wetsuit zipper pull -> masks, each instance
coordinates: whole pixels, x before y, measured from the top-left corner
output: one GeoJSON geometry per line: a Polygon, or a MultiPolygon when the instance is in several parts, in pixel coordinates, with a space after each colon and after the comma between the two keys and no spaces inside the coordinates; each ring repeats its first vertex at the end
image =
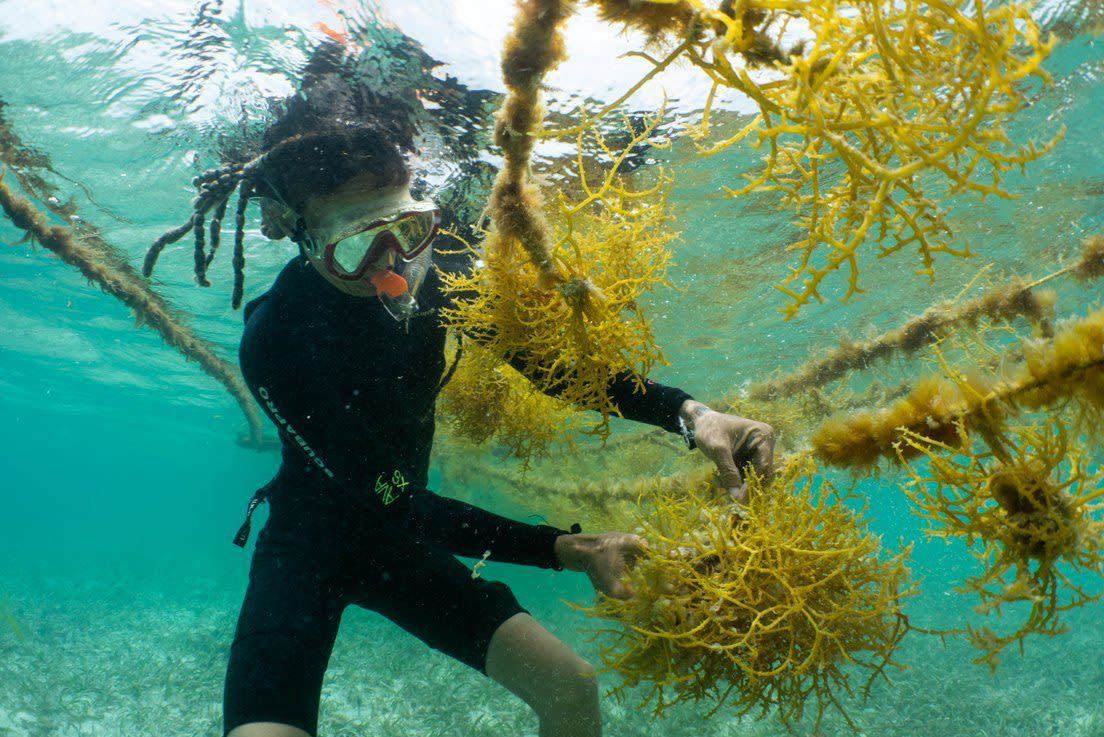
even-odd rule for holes
{"type": "Polygon", "coordinates": [[[244,548],[248,540],[251,530],[251,518],[258,505],[266,500],[271,484],[270,482],[257,491],[249,502],[245,519],[238,531],[233,538],[233,543],[239,547],[244,548]]]}

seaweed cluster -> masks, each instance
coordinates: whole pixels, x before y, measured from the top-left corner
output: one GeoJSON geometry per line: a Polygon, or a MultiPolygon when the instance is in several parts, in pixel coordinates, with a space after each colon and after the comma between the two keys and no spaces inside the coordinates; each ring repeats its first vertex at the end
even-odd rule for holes
{"type": "Polygon", "coordinates": [[[652,186],[637,191],[624,183],[620,171],[631,151],[653,134],[662,112],[638,128],[625,119],[631,138],[621,150],[612,150],[599,131],[584,125],[577,134],[579,200],[559,194],[553,222],[548,221],[540,191],[529,172],[530,159],[543,113],[538,94],[543,76],[566,56],[560,29],[574,4],[558,0],[536,0],[518,4],[518,14],[503,51],[502,70],[508,93],[495,118],[495,141],[505,156],[486,208],[492,225],[480,247],[482,266],[472,277],[447,279],[447,287],[465,298],[443,315],[454,327],[479,337],[500,364],[519,360],[534,369],[527,375],[539,391],[556,395],[571,406],[600,412],[601,420],[592,431],[605,437],[610,416],[619,412],[607,394],[611,379],[627,370],[632,371],[640,391],[646,390],[642,376],[663,359],[640,307],[639,298],[658,285],[666,285],[667,243],[672,239],[666,202],[672,180],[661,171],[652,186]],[[595,181],[583,163],[584,135],[593,135],[595,145],[609,161],[595,181]]]}
{"type": "MultiPolygon", "coordinates": [[[[619,170],[632,148],[651,135],[660,117],[656,115],[619,152],[609,149],[598,130],[579,133],[578,183],[583,196],[575,201],[560,192],[556,205],[554,225],[542,218],[550,243],[547,258],[534,259],[532,252],[518,246],[527,242],[496,226],[487,235],[478,254],[484,265],[470,277],[447,277],[447,287],[464,298],[443,314],[453,326],[478,337],[499,363],[517,359],[534,368],[527,375],[538,391],[556,394],[572,407],[595,410],[603,417],[593,432],[606,434],[609,416],[618,412],[607,394],[612,377],[631,368],[643,392],[642,377],[663,360],[639,301],[655,287],[667,285],[668,243],[674,236],[666,203],[672,180],[661,171],[651,186],[633,191],[619,178],[619,170]],[[594,182],[582,163],[583,135],[591,135],[611,163],[594,182]]],[[[500,217],[508,219],[492,198],[491,210],[497,225],[500,217]]],[[[485,372],[491,384],[498,378],[485,372]]]]}
{"type": "Polygon", "coordinates": [[[851,676],[863,674],[867,688],[893,664],[893,652],[909,629],[901,601],[914,591],[905,565],[908,549],[893,554],[882,550],[879,539],[865,528],[861,514],[848,506],[808,457],[791,457],[769,485],[754,477],[749,507],[734,507],[726,497],[717,498],[706,479],[697,476],[656,489],[642,532],[650,546],[629,575],[635,596],[625,601],[603,598],[587,613],[616,623],[613,644],[602,652],[606,668],[625,680],[616,693],[646,681],[656,714],[681,701],[712,701],[712,713],[724,706],[737,715],[776,713],[787,723],[801,718],[808,698],[815,699],[817,726],[828,708],[835,708],[854,727],[841,700],[842,694],[854,695],[851,676]]]}
{"type": "Polygon", "coordinates": [[[647,2],[598,2],[604,16],[647,32],[654,42],[679,42],[663,60],[639,52],[655,66],[641,83],[681,58],[702,70],[712,86],[697,133],[705,154],[714,154],[742,141],[768,149],[762,169],[743,186],[725,190],[734,198],[754,191],[777,193],[794,214],[805,235],[788,247],[798,253],[798,263],[777,286],[789,299],[782,313],[789,319],[811,300],[821,300],[821,281],[840,268],[850,272],[844,300],[859,292],[860,254],[868,240],[878,244],[879,258],[913,247],[920,253],[921,273],[933,279],[936,254],[968,256],[968,245],[954,246],[940,197],[962,192],[1009,197],[1001,182],[1002,175],[1043,155],[1062,137],[1061,131],[1044,144],[1014,144],[1002,127],[1025,100],[1024,81],[1031,77],[1050,81],[1041,66],[1056,40],[1044,40],[1025,6],[1013,3],[986,8],[979,0],[909,0],[895,4],[857,0],[753,0],[710,7],[702,0],[651,0],[647,2]],[[719,89],[732,89],[755,101],[760,113],[735,135],[710,144],[710,112],[719,89]],[[806,39],[787,50],[781,40],[794,36],[806,39]],[[757,66],[772,70],[767,76],[749,74],[757,66]]]}
{"type": "MultiPolygon", "coordinates": [[[[1025,77],[1047,78],[1039,65],[1051,49],[1022,7],[958,3],[770,2],[707,8],[699,1],[597,3],[605,17],[644,30],[656,44],[678,37],[677,46],[654,66],[626,95],[570,128],[540,131],[534,81],[564,53],[554,33],[564,6],[525,2],[503,63],[512,97],[498,114],[498,139],[508,159],[487,209],[493,217],[480,274],[450,286],[473,296],[451,318],[454,324],[492,341],[483,375],[501,371],[494,362],[515,358],[556,369],[535,379],[541,390],[571,388],[564,394],[575,406],[615,412],[601,392],[611,371],[626,366],[646,372],[650,355],[622,349],[630,338],[651,344],[643,317],[621,342],[607,326],[627,327],[619,315],[637,313],[639,290],[614,305],[609,268],[625,259],[638,287],[662,283],[664,235],[666,176],[651,190],[631,193],[617,176],[626,151],[651,136],[654,120],[618,154],[606,147],[595,122],[665,67],[686,58],[709,74],[714,89],[738,89],[759,103],[760,115],[735,136],[703,149],[710,154],[745,139],[770,148],[763,171],[733,196],[756,190],[780,192],[804,225],[800,264],[780,287],[789,297],[788,317],[819,295],[820,282],[837,269],[851,270],[845,299],[857,292],[861,251],[868,239],[878,243],[881,257],[915,246],[930,278],[936,253],[968,255],[967,247],[955,249],[938,197],[963,191],[1004,197],[1001,175],[1040,156],[1056,143],[1015,146],[1002,128],[1021,103],[1025,77]],[[524,166],[536,137],[576,136],[581,196],[574,202],[562,193],[550,219],[524,166]],[[613,163],[596,185],[581,162],[584,135],[591,135],[613,163]],[[782,34],[805,27],[815,38],[803,46],[783,50],[782,34]],[[774,70],[768,81],[754,81],[747,70],[758,65],[774,70]],[[615,354],[594,355],[598,336],[615,354]]],[[[886,556],[808,458],[793,460],[767,488],[758,479],[748,510],[715,499],[700,474],[643,480],[635,469],[616,482],[532,484],[502,472],[494,478],[546,509],[575,509],[622,521],[633,496],[658,488],[642,530],[652,547],[630,575],[638,596],[627,602],[602,600],[591,613],[619,624],[603,659],[625,682],[617,691],[646,682],[657,713],[678,702],[705,699],[740,714],[777,712],[785,723],[799,718],[812,696],[818,722],[829,707],[840,710],[854,667],[867,670],[868,684],[891,664],[893,650],[908,629],[900,599],[912,591],[901,554],[886,556]]],[[[1088,600],[1055,565],[1094,566],[1097,546],[1090,496],[1071,488],[1092,476],[1082,466],[1065,476],[1036,457],[1054,451],[1010,430],[1008,418],[1032,408],[1074,417],[1074,434],[1099,427],[1102,313],[1052,326],[1054,295],[1037,287],[1064,272],[1086,281],[1102,272],[1099,242],[1089,239],[1080,262],[1029,284],[1018,280],[962,304],[938,304],[895,330],[839,352],[730,402],[773,409],[801,429],[837,408],[877,396],[896,398],[887,408],[824,422],[811,440],[818,460],[870,473],[882,458],[938,457],[950,469],[954,453],[976,454],[967,433],[992,450],[1002,437],[1005,455],[973,469],[989,495],[966,536],[980,544],[986,571],[966,582],[990,611],[1024,594],[1036,602],[1026,622],[1010,634],[967,630],[991,665],[1001,649],[1033,632],[1057,632],[1056,611],[1088,600]],[[942,362],[944,374],[897,387],[871,386],[865,395],[819,387],[898,352],[909,354],[969,331],[1022,318],[1036,326],[1036,337],[1022,341],[1013,369],[995,379],[942,362]],[[1030,484],[1041,491],[1016,498],[1030,484]]],[[[947,514],[949,493],[931,492],[919,480],[910,488],[919,514],[947,514]]],[[[476,398],[507,396],[501,384],[496,391],[470,391],[467,404],[487,414],[476,398]]],[[[708,137],[712,94],[699,133],[708,137]]],[[[982,498],[963,486],[961,499],[982,498]]],[[[770,413],[741,412],[774,421],[770,413]]]]}
{"type": "Polygon", "coordinates": [[[902,464],[911,479],[905,488],[917,514],[929,521],[929,533],[940,538],[963,538],[984,570],[979,575],[966,578],[963,590],[981,598],[977,612],[1001,614],[1002,605],[1026,601],[1028,611],[1022,622],[1010,632],[998,633],[988,627],[967,629],[969,640],[983,653],[975,660],[995,668],[1001,651],[1013,642],[1023,650],[1023,639],[1030,634],[1056,635],[1066,631],[1059,616],[1065,611],[1099,599],[1078,585],[1075,574],[1100,571],[1104,561],[1104,482],[1104,468],[1091,469],[1078,440],[1067,431],[1065,419],[1059,416],[993,433],[971,433],[962,422],[958,423],[958,442],[952,447],[906,431],[900,445],[902,464]],[[902,451],[916,451],[928,462],[921,464],[902,451]]]}
{"type": "MultiPolygon", "coordinates": [[[[996,667],[1001,650],[1033,634],[1055,635],[1064,631],[1060,613],[1100,598],[1087,592],[1075,574],[1104,572],[1104,506],[1097,501],[1104,495],[1104,470],[1091,468],[1085,456],[1086,443],[1100,444],[1104,405],[1104,309],[1096,309],[1081,317],[1059,321],[1052,336],[1021,339],[1017,362],[997,376],[989,376],[981,367],[957,368],[938,355],[944,375],[921,378],[905,397],[884,408],[854,413],[825,421],[812,437],[813,452],[822,461],[863,474],[873,472],[881,459],[897,460],[911,480],[904,487],[918,515],[929,520],[931,535],[963,539],[981,564],[983,571],[965,580],[963,589],[980,597],[979,613],[1000,615],[1002,606],[1026,601],[1026,615],[1012,631],[967,627],[967,637],[981,652],[976,661],[996,667]]],[[[1088,242],[1080,260],[1069,269],[1083,279],[1099,271],[1099,240],[1088,242]]]]}
{"type": "Polygon", "coordinates": [[[531,459],[542,457],[559,444],[569,445],[571,434],[578,417],[565,402],[537,392],[525,377],[480,345],[465,345],[462,357],[452,377],[442,390],[437,408],[437,417],[451,430],[454,437],[479,445],[492,441],[509,456],[520,460],[526,466],[531,459]]]}

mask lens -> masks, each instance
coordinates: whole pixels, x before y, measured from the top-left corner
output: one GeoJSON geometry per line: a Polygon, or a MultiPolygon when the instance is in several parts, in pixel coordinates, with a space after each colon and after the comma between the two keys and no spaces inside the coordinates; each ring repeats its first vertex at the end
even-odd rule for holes
{"type": "Polygon", "coordinates": [[[412,258],[432,235],[436,222],[436,211],[425,211],[412,213],[389,226],[397,239],[401,255],[405,258],[412,258]]]}
{"type": "Polygon", "coordinates": [[[405,260],[415,257],[433,235],[437,220],[436,211],[411,212],[391,222],[387,222],[354,234],[337,242],[333,247],[333,263],[335,268],[347,275],[353,275],[366,260],[377,260],[386,250],[392,250],[405,260]]]}
{"type": "Polygon", "coordinates": [[[420,209],[411,209],[377,223],[365,229],[351,234],[327,246],[324,257],[328,266],[337,277],[353,280],[357,279],[371,263],[377,262],[388,253],[393,254],[392,259],[400,258],[404,261],[411,261],[428,246],[436,231],[439,221],[438,212],[432,204],[415,203],[420,209]]]}
{"type": "Polygon", "coordinates": [[[355,273],[375,243],[387,228],[387,226],[379,226],[353,235],[336,243],[333,250],[333,262],[335,267],[347,274],[355,273]]]}

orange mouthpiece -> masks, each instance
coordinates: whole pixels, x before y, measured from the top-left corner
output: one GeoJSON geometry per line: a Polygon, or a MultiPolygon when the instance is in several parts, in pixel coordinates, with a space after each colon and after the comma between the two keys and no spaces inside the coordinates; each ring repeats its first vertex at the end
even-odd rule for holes
{"type": "Polygon", "coordinates": [[[408,285],[406,281],[403,277],[391,270],[386,270],[375,273],[370,279],[371,283],[379,294],[394,298],[400,296],[408,291],[408,285]]]}

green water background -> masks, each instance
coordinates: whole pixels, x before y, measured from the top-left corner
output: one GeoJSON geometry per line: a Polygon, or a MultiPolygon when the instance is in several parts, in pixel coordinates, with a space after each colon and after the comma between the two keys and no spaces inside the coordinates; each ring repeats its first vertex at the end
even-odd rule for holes
{"type": "MultiPolygon", "coordinates": [[[[45,252],[23,245],[0,247],[0,594],[17,629],[0,620],[0,736],[216,734],[223,670],[249,557],[229,543],[252,491],[272,475],[277,458],[234,445],[243,423],[232,399],[148,331],[135,329],[126,311],[45,252]]],[[[1064,124],[1067,136],[1053,154],[1006,181],[1019,200],[956,201],[951,219],[980,255],[973,262],[939,261],[936,285],[916,276],[910,256],[862,264],[869,295],[845,305],[831,301],[783,324],[774,283],[785,267],[778,247],[794,234],[787,217],[762,196],[731,202],[719,189],[755,164],[755,155],[740,147],[714,159],[699,159],[684,140],[662,155],[677,177],[673,201],[682,235],[675,254],[680,292],[662,296],[649,306],[658,339],[672,361],[655,376],[704,397],[718,396],[743,382],[800,362],[838,337],[885,329],[956,291],[985,262],[1024,276],[1043,274],[1076,252],[1081,235],[1101,232],[1104,165],[1100,39],[1080,33],[1059,47],[1048,65],[1057,81],[1016,118],[1012,138],[1046,138],[1064,124]]],[[[224,9],[215,22],[224,44],[187,43],[198,5],[153,12],[168,22],[144,21],[145,5],[96,33],[53,29],[23,3],[0,1],[0,95],[8,104],[5,114],[25,141],[50,154],[62,193],[75,196],[80,212],[137,262],[149,242],[185,216],[195,169],[212,161],[203,141],[227,122],[224,111],[259,106],[256,89],[279,90],[311,36],[295,36],[279,4],[224,9]],[[68,180],[85,183],[94,201],[68,180]]],[[[899,658],[909,667],[851,711],[867,735],[1104,735],[1101,608],[1069,614],[1070,633],[1054,640],[1029,639],[1024,656],[1010,652],[995,676],[970,663],[972,652],[960,643],[912,636],[899,658]]],[[[535,733],[535,722],[516,700],[368,613],[348,612],[323,696],[323,734],[483,735],[535,733]]],[[[910,617],[926,626],[953,626],[965,620],[973,602],[950,590],[975,568],[963,547],[925,542],[889,476],[860,486],[870,497],[874,529],[891,545],[901,537],[917,543],[913,568],[923,579],[923,595],[909,606],[910,617]]],[[[215,289],[191,286],[190,242],[167,251],[158,269],[157,284],[231,358],[240,332],[240,316],[228,309],[229,267],[221,258],[213,273],[215,289]]],[[[593,624],[560,602],[590,600],[582,577],[491,566],[485,575],[509,581],[527,608],[590,658],[596,650],[582,629],[593,624]]],[[[740,722],[690,706],[655,724],[631,702],[604,702],[609,735],[774,735],[786,731],[773,719],[740,722]]],[[[251,223],[247,298],[262,291],[291,252],[263,242],[251,223]]],[[[1059,312],[1081,312],[1099,293],[1061,286],[1059,312]]],[[[1052,21],[1078,6],[1058,4],[1037,11],[1052,21]]],[[[4,220],[0,237],[12,243],[22,235],[4,220]]],[[[839,718],[829,717],[826,734],[844,733],[839,718]]],[[[96,14],[95,2],[70,12],[96,14]]],[[[313,3],[292,8],[309,17],[313,3]]]]}

